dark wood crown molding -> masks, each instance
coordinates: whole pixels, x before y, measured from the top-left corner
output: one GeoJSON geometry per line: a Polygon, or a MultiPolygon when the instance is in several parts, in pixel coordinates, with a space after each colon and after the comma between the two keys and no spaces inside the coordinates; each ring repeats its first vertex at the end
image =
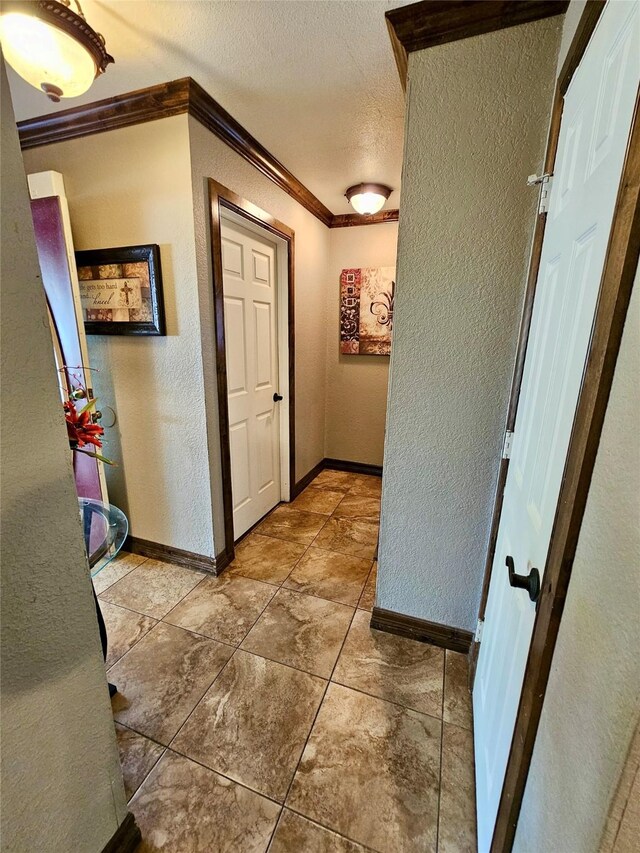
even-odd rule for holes
{"type": "Polygon", "coordinates": [[[382,210],[377,213],[372,215],[350,214],[334,214],[329,227],[333,228],[359,226],[399,221],[399,209],[389,209],[387,210],[382,210]]]}
{"type": "Polygon", "coordinates": [[[315,216],[328,227],[340,227],[397,221],[398,210],[386,210],[372,216],[361,216],[357,214],[335,215],[281,163],[194,80],[187,77],[88,104],[18,122],[20,143],[23,150],[61,142],[183,114],[190,115],[315,216]]]}
{"type": "Polygon", "coordinates": [[[561,14],[566,11],[568,0],[422,0],[422,1],[388,11],[386,17],[394,54],[403,88],[406,88],[408,53],[466,38],[483,34],[561,14]]]}

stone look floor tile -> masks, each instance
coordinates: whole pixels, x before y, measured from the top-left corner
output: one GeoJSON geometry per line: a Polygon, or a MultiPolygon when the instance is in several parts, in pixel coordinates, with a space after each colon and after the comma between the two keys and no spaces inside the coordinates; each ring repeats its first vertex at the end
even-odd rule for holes
{"type": "Polygon", "coordinates": [[[376,551],[379,525],[377,519],[365,518],[339,518],[332,516],[327,521],[313,542],[314,546],[365,559],[373,560],[376,551]]]}
{"type": "Polygon", "coordinates": [[[362,594],[358,603],[358,607],[365,610],[371,611],[375,605],[377,574],[377,561],[374,563],[362,594]]]}
{"type": "Polygon", "coordinates": [[[268,853],[367,853],[366,848],[354,843],[331,831],[314,823],[299,815],[285,808],[282,813],[268,853]]]}
{"type": "Polygon", "coordinates": [[[444,657],[444,650],[428,644],[371,629],[369,613],[360,609],[355,615],[332,679],[341,684],[438,718],[442,716],[442,700],[444,657]]]}
{"type": "Polygon", "coordinates": [[[300,543],[309,546],[328,519],[326,516],[314,513],[299,511],[283,505],[276,508],[256,529],[258,533],[300,543]]]}
{"type": "Polygon", "coordinates": [[[380,499],[373,496],[347,493],[342,500],[333,513],[336,518],[341,517],[368,517],[377,521],[380,513],[380,499]]]}
{"type": "Polygon", "coordinates": [[[475,787],[473,751],[473,737],[470,730],[444,722],[443,727],[442,763],[439,825],[439,853],[476,853],[475,787]]]}
{"type": "Polygon", "coordinates": [[[306,549],[305,545],[254,533],[252,533],[243,540],[236,548],[234,561],[225,574],[239,575],[279,585],[287,577],[306,549]]]}
{"type": "Polygon", "coordinates": [[[237,645],[241,642],[276,592],[276,588],[272,585],[241,577],[224,576],[206,578],[173,609],[164,618],[165,622],[199,633],[220,641],[237,645]]]}
{"type": "Polygon", "coordinates": [[[126,798],[130,800],[166,749],[164,747],[135,732],[117,723],[115,723],[116,735],[124,781],[126,798]]]}
{"type": "Polygon", "coordinates": [[[106,666],[110,667],[114,664],[127,652],[156,624],[157,620],[109,603],[103,600],[99,604],[104,619],[108,640],[108,648],[106,662],[106,666]]]}
{"type": "Polygon", "coordinates": [[[318,488],[347,492],[353,484],[355,475],[349,472],[338,471],[330,469],[325,469],[312,481],[311,486],[318,488]]]}
{"type": "Polygon", "coordinates": [[[377,476],[369,475],[355,475],[355,479],[352,483],[350,489],[351,494],[369,495],[380,498],[382,486],[382,478],[377,476]]]}
{"type": "Polygon", "coordinates": [[[310,547],[304,556],[284,583],[284,587],[348,605],[355,606],[362,592],[372,564],[371,560],[340,554],[314,547],[310,547]]]}
{"type": "Polygon", "coordinates": [[[280,589],[242,644],[242,648],[268,658],[328,679],[335,664],[354,612],[351,607],[300,593],[280,589]]]}
{"type": "Polygon", "coordinates": [[[115,719],[163,744],[168,744],[232,654],[234,648],[160,622],[126,655],[109,670],[109,680],[117,686],[118,692],[112,701],[115,719]]]}
{"type": "Polygon", "coordinates": [[[468,684],[468,660],[466,655],[447,649],[445,663],[444,700],[443,717],[446,722],[452,723],[468,729],[472,728],[472,714],[471,697],[468,684]]]}
{"type": "Polygon", "coordinates": [[[237,651],[170,746],[173,749],[263,794],[281,802],[285,796],[327,683],[319,678],[242,651],[237,651]]]}
{"type": "Polygon", "coordinates": [[[160,619],[165,615],[206,576],[202,573],[171,564],[153,560],[146,560],[101,595],[101,599],[113,604],[119,605],[154,618],[160,619]]]}
{"type": "Polygon", "coordinates": [[[343,491],[333,491],[312,486],[308,486],[290,505],[293,509],[319,513],[326,515],[330,515],[336,508],[346,495],[343,491]]]}
{"type": "Polygon", "coordinates": [[[381,851],[401,851],[405,853],[423,853],[436,849],[441,721],[335,684],[330,684],[296,774],[287,802],[292,809],[360,843],[381,851]]]}
{"type": "Polygon", "coordinates": [[[96,595],[99,595],[130,572],[139,565],[146,561],[145,557],[125,552],[121,552],[116,558],[109,563],[92,579],[96,595]]]}
{"type": "Polygon", "coordinates": [[[136,853],[205,853],[265,853],[279,813],[278,805],[183,757],[167,751],[131,802],[131,808],[142,833],[143,841],[136,853]]]}

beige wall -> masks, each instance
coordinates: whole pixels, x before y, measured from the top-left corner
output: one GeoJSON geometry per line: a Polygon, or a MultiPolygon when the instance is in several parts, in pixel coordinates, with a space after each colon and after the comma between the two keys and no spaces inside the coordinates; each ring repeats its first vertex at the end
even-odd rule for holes
{"type": "Polygon", "coordinates": [[[398,276],[393,350],[391,360],[381,527],[378,605],[384,608],[470,631],[475,627],[529,252],[537,193],[526,189],[526,176],[541,168],[562,18],[552,18],[410,54],[402,211],[399,231],[398,276]]]}
{"type": "Polygon", "coordinates": [[[211,496],[204,403],[204,389],[195,251],[187,116],[180,116],[27,151],[23,156],[28,172],[55,169],[64,175],[76,250],[153,243],[160,245],[167,327],[167,337],[89,336],[88,340],[96,390],[101,405],[113,407],[119,420],[115,428],[107,431],[106,454],[118,461],[118,468],[106,468],[110,498],[128,514],[134,536],[209,556],[214,554],[211,496]]]}
{"type": "Polygon", "coordinates": [[[72,472],[71,459],[57,386],[52,348],[28,202],[28,193],[2,59],[2,249],[1,380],[3,393],[1,459],[2,477],[1,555],[2,567],[1,652],[2,850],[10,853],[30,851],[100,853],[126,814],[126,804],[72,472]]]}
{"type": "MultiPolygon", "coordinates": [[[[597,850],[606,828],[607,816],[640,714],[640,660],[638,656],[638,636],[640,632],[640,444],[637,437],[640,412],[637,379],[640,369],[640,274],[637,273],[599,447],[528,778],[514,846],[514,851],[585,853],[597,850]]],[[[574,0],[567,10],[558,65],[560,70],[585,4],[574,0]]],[[[602,849],[611,849],[611,840],[605,835],[602,849]]],[[[620,853],[626,849],[621,838],[620,853]]]]}
{"type": "Polygon", "coordinates": [[[396,266],[398,223],[392,222],[377,225],[331,229],[327,285],[327,319],[326,382],[327,392],[325,438],[325,457],[378,465],[382,465],[383,454],[389,358],[385,356],[344,356],[339,353],[339,338],[340,274],[343,267],[396,266]]]}

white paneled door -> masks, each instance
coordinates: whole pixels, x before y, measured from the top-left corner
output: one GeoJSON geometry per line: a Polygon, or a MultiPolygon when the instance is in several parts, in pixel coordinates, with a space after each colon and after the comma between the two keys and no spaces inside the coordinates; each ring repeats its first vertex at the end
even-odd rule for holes
{"type": "Polygon", "coordinates": [[[221,227],[230,453],[231,458],[234,536],[236,540],[280,501],[280,444],[278,386],[278,375],[276,247],[267,238],[242,227],[238,223],[223,219],[221,227]]]}
{"type": "Polygon", "coordinates": [[[518,576],[533,578],[535,568],[542,579],[590,337],[609,236],[638,89],[640,65],[640,4],[618,0],[607,4],[566,95],[518,411],[490,586],[473,696],[479,852],[484,853],[490,849],[519,702],[536,610],[528,590],[511,584],[507,562],[518,576]]]}

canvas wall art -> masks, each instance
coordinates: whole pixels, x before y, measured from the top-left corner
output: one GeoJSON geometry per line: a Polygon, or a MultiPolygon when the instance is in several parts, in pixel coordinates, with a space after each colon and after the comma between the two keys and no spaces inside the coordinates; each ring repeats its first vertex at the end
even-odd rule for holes
{"type": "Polygon", "coordinates": [[[87,334],[145,335],[165,335],[159,246],[155,245],[145,245],[75,252],[82,310],[87,334]]]}
{"type": "Polygon", "coordinates": [[[391,350],[395,280],[395,267],[390,267],[343,269],[341,275],[340,330],[340,353],[347,355],[389,355],[391,350]]]}

